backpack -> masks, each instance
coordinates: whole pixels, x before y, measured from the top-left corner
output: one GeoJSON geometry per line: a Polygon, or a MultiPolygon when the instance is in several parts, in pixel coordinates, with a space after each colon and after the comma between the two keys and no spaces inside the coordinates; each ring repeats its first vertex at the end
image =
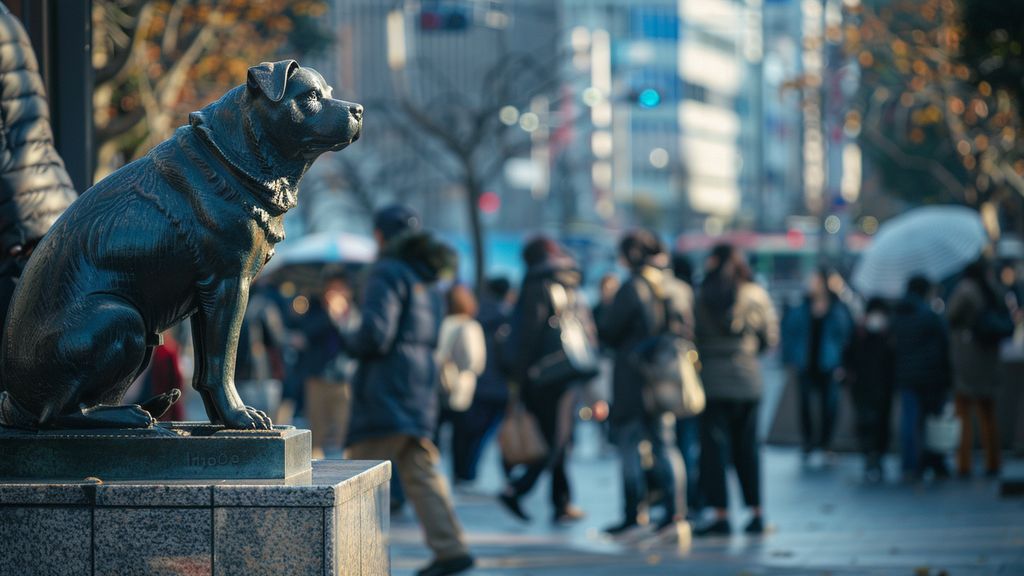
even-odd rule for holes
{"type": "Polygon", "coordinates": [[[553,312],[548,321],[549,330],[546,336],[551,351],[544,355],[526,370],[531,385],[545,387],[592,379],[599,373],[599,355],[596,346],[580,316],[580,310],[575,293],[569,293],[562,284],[551,282],[546,286],[553,312]]]}
{"type": "Polygon", "coordinates": [[[671,413],[680,418],[696,416],[705,409],[706,398],[698,367],[698,356],[695,345],[689,340],[672,330],[672,312],[669,298],[659,298],[653,284],[644,279],[650,291],[652,299],[661,305],[663,319],[659,333],[639,342],[633,352],[633,358],[639,373],[644,377],[642,393],[647,413],[653,415],[671,413]]]}

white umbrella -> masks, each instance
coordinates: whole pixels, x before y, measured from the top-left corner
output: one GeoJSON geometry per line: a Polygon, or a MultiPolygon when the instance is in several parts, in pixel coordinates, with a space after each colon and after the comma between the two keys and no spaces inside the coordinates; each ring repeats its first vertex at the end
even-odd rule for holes
{"type": "Polygon", "coordinates": [[[955,206],[935,206],[914,209],[885,223],[857,264],[852,277],[852,284],[862,295],[898,298],[904,295],[907,281],[915,275],[923,275],[935,283],[952,276],[978,257],[989,242],[989,238],[978,213],[970,208],[955,206]]]}
{"type": "Polygon", "coordinates": [[[287,265],[324,263],[363,264],[371,263],[376,256],[377,248],[375,241],[369,237],[346,233],[323,232],[304,236],[292,242],[283,243],[261,274],[266,275],[287,265]]]}

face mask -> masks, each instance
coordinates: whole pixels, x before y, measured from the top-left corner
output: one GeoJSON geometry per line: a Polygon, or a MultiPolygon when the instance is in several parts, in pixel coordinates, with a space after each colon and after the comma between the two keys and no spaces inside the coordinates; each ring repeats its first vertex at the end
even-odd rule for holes
{"type": "Polygon", "coordinates": [[[865,328],[867,331],[875,333],[884,331],[887,327],[888,322],[885,315],[878,313],[869,313],[865,319],[865,328]]]}

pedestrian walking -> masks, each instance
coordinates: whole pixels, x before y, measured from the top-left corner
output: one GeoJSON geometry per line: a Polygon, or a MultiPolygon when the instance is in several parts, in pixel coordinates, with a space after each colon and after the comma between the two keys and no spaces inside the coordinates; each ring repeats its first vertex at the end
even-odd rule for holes
{"type": "Polygon", "coordinates": [[[576,388],[596,373],[596,359],[593,373],[584,375],[576,369],[589,367],[571,366],[574,360],[565,355],[563,335],[578,339],[582,334],[564,334],[564,328],[593,326],[590,311],[583,303],[578,291],[581,277],[574,260],[552,239],[538,236],[524,247],[523,259],[527,269],[512,320],[512,329],[506,354],[513,359],[511,379],[516,383],[523,406],[535,417],[549,452],[546,458],[527,466],[521,474],[511,480],[499,497],[500,502],[511,514],[524,521],[531,519],[521,507],[521,498],[531,490],[544,470],[551,473],[551,501],[554,522],[569,522],[581,519],[585,513],[572,504],[572,493],[565,460],[570,446],[574,419],[572,414],[576,388]]]}
{"type": "Polygon", "coordinates": [[[432,441],[438,410],[437,371],[434,358],[443,308],[441,297],[432,286],[445,269],[453,266],[451,250],[420,229],[419,217],[405,206],[391,206],[376,212],[374,219],[374,234],[379,246],[379,255],[369,272],[361,314],[360,329],[344,338],[345,350],[360,362],[352,386],[352,409],[346,457],[353,459],[385,459],[394,462],[404,492],[413,505],[435,559],[419,572],[418,576],[438,576],[458,573],[470,568],[474,561],[466,546],[460,524],[456,518],[445,478],[438,470],[439,452],[432,441]]]}
{"type": "Polygon", "coordinates": [[[930,470],[936,478],[947,478],[949,474],[943,455],[929,449],[925,441],[925,424],[928,417],[940,414],[945,406],[951,386],[949,339],[946,325],[942,317],[932,309],[930,300],[932,288],[930,281],[921,275],[909,279],[905,297],[896,305],[891,328],[894,356],[894,383],[900,397],[900,437],[902,468],[905,480],[917,480],[930,470]]]}
{"type": "Polygon", "coordinates": [[[877,298],[867,301],[865,318],[855,329],[844,358],[844,379],[850,391],[855,406],[857,435],[865,461],[864,479],[870,483],[877,483],[883,480],[883,459],[889,447],[892,398],[894,393],[895,359],[889,330],[890,322],[888,307],[883,300],[877,298]]]}
{"type": "Polygon", "coordinates": [[[999,382],[999,348],[1001,341],[1013,335],[1014,323],[1005,302],[988,276],[988,267],[984,259],[980,259],[966,267],[950,298],[946,313],[949,322],[956,412],[961,424],[961,440],[957,455],[957,474],[964,478],[971,475],[974,438],[973,416],[977,413],[982,446],[985,456],[985,473],[990,476],[997,476],[1001,468],[1001,460],[998,429],[994,404],[999,382]]]}
{"type": "Polygon", "coordinates": [[[311,300],[309,308],[303,318],[299,328],[306,342],[299,359],[300,369],[305,375],[305,411],[312,435],[312,452],[315,458],[323,458],[326,453],[343,450],[348,429],[351,409],[351,382],[356,366],[355,360],[344,351],[342,333],[354,331],[359,325],[359,312],[353,301],[353,292],[346,275],[341,271],[330,273],[324,280],[320,294],[311,300]]]}
{"type": "Polygon", "coordinates": [[[475,317],[478,310],[477,299],[468,288],[460,283],[449,288],[446,296],[448,312],[441,325],[436,359],[439,370],[441,401],[441,422],[451,422],[451,439],[453,471],[456,485],[461,483],[459,472],[464,471],[467,465],[471,441],[466,436],[465,418],[474,400],[479,377],[483,372],[486,365],[486,345],[483,329],[475,317]]]}
{"type": "Polygon", "coordinates": [[[501,362],[500,352],[511,330],[511,284],[506,278],[494,278],[486,282],[480,303],[477,319],[482,329],[485,346],[485,367],[478,379],[472,403],[469,408],[457,422],[453,432],[453,448],[454,480],[456,487],[473,483],[477,477],[477,471],[483,448],[494,435],[506,411],[509,397],[508,384],[501,362]]]}
{"type": "Polygon", "coordinates": [[[782,321],[782,347],[784,363],[796,372],[799,389],[801,435],[805,459],[811,459],[817,453],[826,453],[830,451],[838,413],[839,387],[844,353],[852,331],[852,318],[847,308],[829,287],[827,270],[818,269],[809,276],[806,294],[799,305],[787,311],[782,321]]]}
{"type": "Polygon", "coordinates": [[[613,536],[629,531],[643,523],[641,506],[648,498],[648,475],[644,465],[644,452],[649,453],[651,460],[650,475],[665,512],[655,526],[656,533],[673,526],[685,517],[685,468],[676,448],[674,433],[675,420],[670,415],[649,412],[644,401],[645,376],[638,361],[639,348],[667,329],[682,337],[692,325],[692,290],[666,270],[667,256],[661,242],[650,231],[638,230],[625,235],[619,245],[620,260],[629,271],[629,277],[619,289],[611,306],[602,314],[598,329],[601,341],[614,350],[613,390],[610,417],[611,434],[620,456],[623,485],[623,520],[605,531],[613,536]]]}
{"type": "Polygon", "coordinates": [[[757,421],[763,386],[759,355],[777,344],[779,336],[777,315],[768,293],[753,281],[753,275],[742,252],[731,245],[721,244],[713,249],[708,259],[705,278],[698,295],[696,309],[696,340],[703,368],[702,375],[708,404],[700,419],[701,454],[700,465],[702,492],[708,506],[714,509],[714,518],[694,531],[695,536],[722,535],[732,532],[728,516],[727,467],[731,463],[736,472],[746,505],[750,508],[752,516],[745,528],[746,533],[761,534],[765,525],[761,499],[760,454],[757,432],[757,421]]]}

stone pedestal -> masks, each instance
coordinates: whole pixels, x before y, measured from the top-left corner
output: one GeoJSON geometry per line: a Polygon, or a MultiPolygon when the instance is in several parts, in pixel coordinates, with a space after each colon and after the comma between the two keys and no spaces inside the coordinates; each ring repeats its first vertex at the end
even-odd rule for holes
{"type": "Polygon", "coordinates": [[[276,426],[271,430],[234,430],[199,422],[162,423],[150,429],[26,431],[0,427],[0,479],[53,480],[96,478],[103,481],[118,480],[270,479],[280,480],[310,472],[311,432],[289,426],[276,426]]]}
{"type": "Polygon", "coordinates": [[[381,575],[390,573],[388,545],[390,463],[386,462],[334,460],[313,462],[312,471],[282,480],[224,480],[60,482],[0,480],[0,576],[48,576],[215,575],[219,576],[346,575],[381,575]]]}

